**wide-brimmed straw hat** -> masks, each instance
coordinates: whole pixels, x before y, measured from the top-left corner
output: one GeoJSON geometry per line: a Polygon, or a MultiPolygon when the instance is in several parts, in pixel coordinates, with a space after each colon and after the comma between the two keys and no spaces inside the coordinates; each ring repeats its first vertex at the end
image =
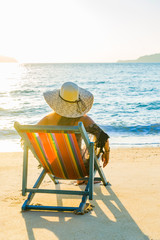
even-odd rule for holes
{"type": "Polygon", "coordinates": [[[75,118],[80,117],[87,113],[91,108],[92,107],[94,98],[92,94],[88,90],[78,87],[78,85],[72,82],[65,82],[61,87],[61,89],[50,91],[43,93],[45,99],[49,106],[58,114],[65,117],[71,118],[75,118]]]}

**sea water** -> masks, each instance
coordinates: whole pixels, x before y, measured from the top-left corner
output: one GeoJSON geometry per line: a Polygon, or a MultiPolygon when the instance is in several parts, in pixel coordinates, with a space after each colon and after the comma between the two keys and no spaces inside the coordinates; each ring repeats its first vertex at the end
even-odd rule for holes
{"type": "Polygon", "coordinates": [[[160,146],[160,63],[102,63],[46,64],[7,64],[0,64],[0,151],[17,151],[21,150],[20,145],[20,138],[15,130],[13,126],[15,121],[25,124],[35,124],[48,113],[52,111],[43,98],[43,92],[48,90],[59,89],[62,84],[67,81],[73,81],[81,87],[86,89],[92,92],[94,96],[94,103],[92,108],[88,114],[100,127],[110,135],[110,143],[111,147],[152,146],[160,146]]]}

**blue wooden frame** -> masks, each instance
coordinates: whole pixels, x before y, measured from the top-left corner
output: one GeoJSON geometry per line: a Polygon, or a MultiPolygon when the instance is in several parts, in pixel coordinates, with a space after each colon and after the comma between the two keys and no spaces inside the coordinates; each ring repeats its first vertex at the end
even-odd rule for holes
{"type": "MultiPolygon", "coordinates": [[[[83,214],[87,199],[88,196],[91,201],[93,198],[94,184],[94,180],[101,180],[106,187],[107,181],[103,172],[100,166],[97,158],[94,151],[94,143],[90,141],[87,133],[82,122],[79,122],[78,126],[50,126],[28,125],[21,125],[17,122],[15,122],[14,125],[15,128],[24,141],[23,162],[23,166],[22,189],[22,195],[24,196],[29,193],[27,198],[24,202],[22,206],[23,211],[32,209],[39,210],[45,210],[68,211],[76,211],[76,213],[83,214]],[[74,133],[80,133],[88,149],[90,154],[89,167],[89,177],[82,179],[84,180],[88,180],[88,183],[84,191],[59,190],[43,189],[39,188],[46,174],[45,168],[43,169],[40,175],[32,188],[27,188],[28,163],[28,150],[30,149],[39,162],[41,164],[35,151],[28,139],[24,133],[25,131],[36,132],[53,132],[60,131],[65,132],[70,131],[74,133]],[[52,206],[44,206],[30,205],[30,203],[34,197],[35,193],[40,193],[61,194],[78,195],[82,195],[82,200],[79,206],[77,207],[52,206]],[[97,170],[100,177],[96,179],[94,176],[97,170]]],[[[52,175],[48,174],[55,184],[59,183],[58,182],[58,178],[52,175]]]]}

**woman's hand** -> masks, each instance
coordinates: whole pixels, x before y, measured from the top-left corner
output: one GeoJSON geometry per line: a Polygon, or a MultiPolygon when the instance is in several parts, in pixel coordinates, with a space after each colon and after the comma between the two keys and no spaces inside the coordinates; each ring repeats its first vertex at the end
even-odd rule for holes
{"type": "Polygon", "coordinates": [[[102,155],[103,168],[108,164],[109,160],[110,149],[109,145],[109,141],[107,140],[106,144],[105,142],[104,153],[102,155]]]}
{"type": "Polygon", "coordinates": [[[109,160],[109,152],[104,152],[102,155],[103,168],[108,164],[109,160]]]}

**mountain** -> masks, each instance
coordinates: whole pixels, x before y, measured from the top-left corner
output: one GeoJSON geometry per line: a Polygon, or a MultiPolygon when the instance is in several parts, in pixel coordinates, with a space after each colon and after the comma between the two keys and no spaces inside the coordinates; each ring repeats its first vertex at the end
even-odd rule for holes
{"type": "Polygon", "coordinates": [[[11,57],[4,56],[0,56],[0,62],[3,63],[16,63],[17,61],[17,60],[11,57]]]}
{"type": "Polygon", "coordinates": [[[138,58],[135,60],[120,60],[116,62],[121,63],[160,63],[160,53],[155,54],[142,56],[138,58]]]}

